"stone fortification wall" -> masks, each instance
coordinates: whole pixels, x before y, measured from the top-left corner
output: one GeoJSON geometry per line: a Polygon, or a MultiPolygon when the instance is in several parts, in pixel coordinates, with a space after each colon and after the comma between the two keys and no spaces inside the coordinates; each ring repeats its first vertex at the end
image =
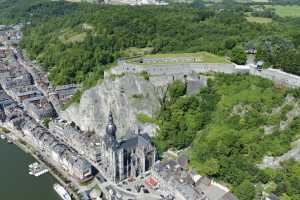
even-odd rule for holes
{"type": "Polygon", "coordinates": [[[235,73],[239,71],[235,69],[235,64],[212,64],[196,63],[174,64],[154,64],[150,66],[150,65],[144,66],[146,65],[141,65],[128,63],[125,61],[118,61],[118,66],[112,69],[111,72],[112,74],[133,73],[139,73],[145,71],[152,75],[168,75],[181,74],[202,73],[212,72],[231,73],[235,73]]]}
{"type": "Polygon", "coordinates": [[[273,81],[278,84],[286,85],[293,88],[300,87],[300,77],[292,74],[287,73],[277,69],[267,68],[269,69],[265,69],[260,72],[255,70],[251,70],[251,74],[255,75],[272,80],[273,81]]]}
{"type": "Polygon", "coordinates": [[[129,63],[124,60],[118,62],[118,66],[112,69],[111,72],[112,74],[135,73],[140,73],[144,71],[148,72],[151,76],[163,76],[167,77],[175,75],[186,75],[196,73],[200,73],[217,72],[229,74],[236,73],[249,73],[253,75],[259,76],[273,81],[278,84],[282,84],[291,87],[295,88],[296,87],[300,87],[300,77],[292,74],[287,73],[277,69],[270,68],[259,71],[257,70],[255,65],[250,65],[240,66],[233,64],[211,64],[197,63],[175,64],[163,64],[143,65],[133,64],[129,63]]]}

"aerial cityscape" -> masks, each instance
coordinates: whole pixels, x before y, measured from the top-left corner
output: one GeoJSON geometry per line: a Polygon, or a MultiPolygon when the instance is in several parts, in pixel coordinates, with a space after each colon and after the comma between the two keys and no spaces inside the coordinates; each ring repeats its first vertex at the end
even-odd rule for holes
{"type": "Polygon", "coordinates": [[[42,0],[0,0],[0,128],[1,168],[0,192],[5,200],[212,200],[300,200],[300,55],[300,1],[296,0],[228,0],[218,1],[194,0],[189,1],[173,0],[160,1],[154,0],[68,0],[64,1],[42,0]]]}

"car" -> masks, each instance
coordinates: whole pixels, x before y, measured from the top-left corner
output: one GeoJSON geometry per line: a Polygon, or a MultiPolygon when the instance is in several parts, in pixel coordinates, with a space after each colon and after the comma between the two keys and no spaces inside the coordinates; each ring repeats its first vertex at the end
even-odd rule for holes
{"type": "Polygon", "coordinates": [[[119,199],[123,198],[121,197],[123,196],[119,193],[116,193],[116,197],[119,199]]]}
{"type": "Polygon", "coordinates": [[[144,193],[150,193],[148,189],[143,189],[144,193]]]}
{"type": "Polygon", "coordinates": [[[114,193],[114,192],[111,188],[109,191],[110,195],[113,195],[114,193]]]}

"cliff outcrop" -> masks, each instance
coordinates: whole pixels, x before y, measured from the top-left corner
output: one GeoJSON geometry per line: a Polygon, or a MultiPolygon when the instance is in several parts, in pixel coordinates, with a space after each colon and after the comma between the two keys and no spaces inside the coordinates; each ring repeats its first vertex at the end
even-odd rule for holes
{"type": "MultiPolygon", "coordinates": [[[[83,131],[93,131],[97,134],[103,135],[105,128],[109,111],[110,110],[113,112],[114,120],[117,126],[118,131],[117,132],[119,138],[121,138],[128,133],[137,133],[138,130],[153,135],[158,127],[156,125],[145,123],[147,124],[140,123],[137,118],[138,113],[142,113],[150,117],[154,117],[160,109],[161,104],[160,102],[163,97],[169,83],[176,79],[184,80],[184,77],[170,77],[165,76],[157,77],[152,77],[148,80],[139,75],[131,74],[113,78],[111,77],[106,77],[102,83],[84,92],[82,96],[79,104],[73,104],[68,108],[60,113],[60,116],[66,120],[75,122],[83,131]]],[[[197,91],[202,87],[206,85],[206,77],[185,77],[188,84],[189,93],[193,93],[197,91]]]]}

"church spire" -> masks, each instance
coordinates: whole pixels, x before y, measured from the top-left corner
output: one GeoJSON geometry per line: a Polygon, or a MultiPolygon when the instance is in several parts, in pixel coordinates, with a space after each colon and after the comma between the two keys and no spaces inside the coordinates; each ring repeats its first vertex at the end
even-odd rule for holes
{"type": "Polygon", "coordinates": [[[116,131],[117,129],[115,123],[114,125],[113,115],[111,111],[109,113],[107,127],[106,126],[106,131],[107,137],[108,135],[111,139],[116,140],[116,131]]]}

